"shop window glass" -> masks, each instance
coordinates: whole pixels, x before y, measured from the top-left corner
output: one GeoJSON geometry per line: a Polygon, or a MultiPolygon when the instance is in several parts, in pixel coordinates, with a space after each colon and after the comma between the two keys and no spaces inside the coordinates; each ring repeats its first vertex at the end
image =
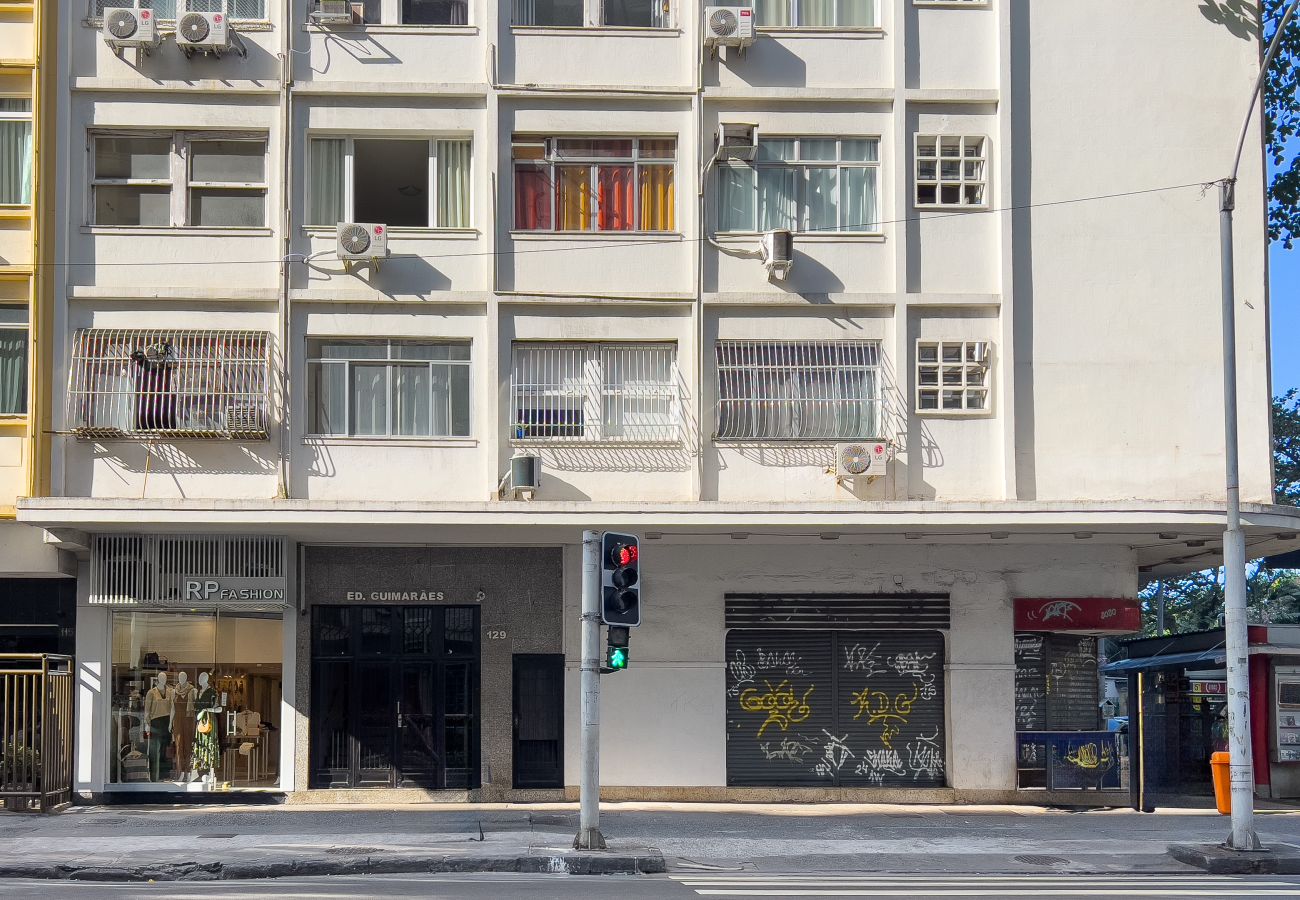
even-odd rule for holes
{"type": "Polygon", "coordinates": [[[197,783],[210,789],[276,787],[279,782],[280,710],[282,691],[282,619],[278,613],[187,612],[134,611],[113,613],[109,781],[115,784],[144,784],[186,788],[197,783]]]}

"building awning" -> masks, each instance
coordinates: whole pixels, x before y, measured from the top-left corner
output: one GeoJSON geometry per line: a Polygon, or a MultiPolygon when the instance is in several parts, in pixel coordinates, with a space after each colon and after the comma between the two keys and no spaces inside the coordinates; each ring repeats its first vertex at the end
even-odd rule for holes
{"type": "Polygon", "coordinates": [[[1226,648],[1219,647],[1200,651],[1139,657],[1116,661],[1105,666],[1102,671],[1108,675],[1146,669],[1172,667],[1199,664],[1217,665],[1226,662],[1226,648]]]}

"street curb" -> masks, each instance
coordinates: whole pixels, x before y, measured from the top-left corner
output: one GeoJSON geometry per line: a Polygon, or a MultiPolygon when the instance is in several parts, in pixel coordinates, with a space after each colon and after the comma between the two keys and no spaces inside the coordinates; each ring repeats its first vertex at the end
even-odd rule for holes
{"type": "Polygon", "coordinates": [[[667,871],[665,860],[658,850],[639,850],[633,853],[567,853],[554,855],[399,857],[366,856],[350,858],[316,857],[270,859],[256,862],[186,862],[116,866],[57,864],[0,864],[0,878],[113,882],[251,880],[285,877],[334,876],[384,874],[508,873],[594,875],[662,874],[667,871]]]}
{"type": "Polygon", "coordinates": [[[1288,850],[1235,851],[1216,844],[1170,844],[1168,850],[1169,855],[1178,861],[1198,868],[1215,875],[1291,875],[1300,874],[1300,855],[1287,845],[1288,850]]]}

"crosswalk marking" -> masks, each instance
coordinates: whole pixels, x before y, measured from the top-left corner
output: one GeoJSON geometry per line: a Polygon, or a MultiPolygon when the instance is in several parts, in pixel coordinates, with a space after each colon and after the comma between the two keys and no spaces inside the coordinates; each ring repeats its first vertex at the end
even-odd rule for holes
{"type": "Polygon", "coordinates": [[[1273,879],[1226,876],[1073,876],[1040,874],[1002,875],[773,875],[757,874],[749,875],[674,875],[669,877],[703,897],[890,897],[904,895],[939,897],[1149,897],[1300,896],[1300,884],[1273,879]]]}

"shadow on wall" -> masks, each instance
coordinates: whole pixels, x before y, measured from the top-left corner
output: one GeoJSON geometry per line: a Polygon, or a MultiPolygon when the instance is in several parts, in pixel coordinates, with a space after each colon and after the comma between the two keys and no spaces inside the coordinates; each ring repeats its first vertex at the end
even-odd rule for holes
{"type": "Polygon", "coordinates": [[[214,440],[177,443],[149,441],[133,442],[94,443],[93,456],[98,460],[110,460],[121,470],[135,474],[150,474],[159,476],[207,474],[264,475],[276,472],[278,460],[271,442],[235,442],[214,440]]]}
{"type": "Polygon", "coordinates": [[[714,79],[714,85],[721,83],[721,68],[725,66],[732,74],[751,87],[774,87],[807,86],[807,68],[805,60],[779,41],[762,39],[756,42],[740,57],[734,49],[724,51],[717,59],[718,72],[714,79]]]}
{"type": "Polygon", "coordinates": [[[1199,10],[1206,19],[1215,24],[1225,26],[1234,36],[1244,40],[1256,40],[1260,35],[1259,23],[1260,13],[1258,5],[1240,0],[1201,0],[1199,10]]]}
{"type": "Polygon", "coordinates": [[[543,461],[543,472],[549,470],[569,472],[680,472],[689,470],[692,463],[692,454],[683,444],[657,446],[587,447],[544,447],[537,451],[543,461]]]}
{"type": "Polygon", "coordinates": [[[313,74],[323,75],[329,72],[333,59],[333,45],[337,44],[341,51],[349,56],[356,62],[363,65],[388,64],[397,64],[403,61],[371,35],[360,33],[349,33],[345,35],[341,33],[327,32],[324,37],[323,45],[325,52],[325,58],[322,67],[318,68],[313,65],[312,70],[313,74]]]}
{"type": "Polygon", "coordinates": [[[306,280],[309,287],[339,286],[339,279],[346,279],[346,286],[368,288],[391,298],[397,294],[416,295],[430,299],[433,292],[452,290],[451,280],[421,256],[394,251],[392,256],[382,262],[378,271],[371,265],[364,263],[358,264],[350,274],[345,271],[342,261],[333,260],[332,251],[320,257],[321,262],[333,262],[328,268],[316,261],[308,263],[306,280]]]}
{"type": "Polygon", "coordinates": [[[334,462],[328,445],[323,442],[306,441],[302,443],[300,452],[306,459],[305,471],[309,475],[319,477],[332,478],[337,475],[337,468],[334,462]]]}

